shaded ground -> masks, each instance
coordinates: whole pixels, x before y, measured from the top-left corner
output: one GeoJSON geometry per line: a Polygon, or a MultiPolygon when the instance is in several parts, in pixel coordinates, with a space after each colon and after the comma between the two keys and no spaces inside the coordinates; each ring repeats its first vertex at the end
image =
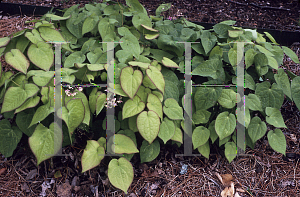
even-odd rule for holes
{"type": "MultiPolygon", "coordinates": [[[[13,156],[7,159],[0,155],[0,196],[39,196],[45,189],[45,196],[93,196],[215,196],[219,196],[224,187],[217,177],[215,173],[224,174],[230,174],[234,177],[235,189],[239,189],[238,194],[242,196],[300,196],[300,173],[298,157],[300,153],[300,113],[294,103],[285,100],[281,110],[284,119],[288,129],[282,129],[286,137],[288,158],[274,152],[270,147],[267,141],[267,137],[263,137],[257,143],[254,150],[247,148],[246,153],[254,156],[239,156],[233,162],[229,164],[222,151],[218,151],[216,144],[212,148],[209,160],[202,157],[193,157],[175,158],[175,154],[183,154],[183,148],[176,148],[176,146],[163,146],[157,159],[147,164],[140,164],[138,155],[135,155],[131,161],[134,167],[135,175],[133,183],[129,189],[127,195],[112,187],[107,180],[106,171],[109,158],[105,158],[100,165],[86,173],[81,174],[81,166],[82,144],[76,143],[63,149],[63,153],[71,153],[72,157],[57,157],[46,161],[37,167],[35,159],[28,145],[27,139],[23,137],[13,156]],[[180,174],[183,164],[188,165],[186,174],[180,174]],[[61,177],[53,175],[60,171],[61,177]],[[47,181],[49,186],[47,190],[47,181]]],[[[258,7],[252,6],[247,7],[222,0],[218,1],[206,1],[202,0],[189,3],[195,5],[199,2],[201,10],[199,16],[188,11],[189,17],[198,16],[202,20],[207,17],[209,22],[219,22],[223,20],[237,20],[242,25],[264,27],[259,25],[267,25],[274,24],[279,29],[289,30],[289,25],[296,25],[299,17],[299,7],[296,1],[287,1],[281,4],[285,9],[293,9],[294,11],[288,11],[272,9],[267,9],[269,14],[273,12],[278,18],[267,15],[258,7]],[[235,19],[236,15],[235,7],[251,11],[247,14],[255,16],[253,21],[251,17],[242,16],[245,22],[235,19]],[[224,8],[223,12],[217,12],[213,19],[218,21],[212,21],[211,13],[224,8]],[[263,23],[265,18],[267,22],[268,17],[272,19],[272,23],[263,23]],[[225,13],[229,16],[224,19],[225,13]],[[226,2],[229,7],[224,7],[226,2]]],[[[12,32],[24,29],[24,21],[33,19],[28,17],[10,17],[5,19],[0,19],[0,37],[8,35],[12,32]]],[[[295,64],[285,55],[282,67],[300,75],[299,64],[295,64]]],[[[280,1],[260,2],[250,0],[246,2],[259,4],[263,6],[280,7],[280,1]]],[[[300,46],[298,42],[290,47],[300,58],[300,46]]],[[[194,7],[177,3],[178,9],[194,7]]],[[[153,10],[158,6],[157,1],[152,1],[152,7],[148,7],[153,10]]],[[[8,66],[4,65],[3,71],[11,70],[8,66]]],[[[83,134],[82,139],[88,139],[92,137],[83,134]]],[[[71,2],[66,2],[63,6],[69,6],[71,2]]],[[[246,1],[236,0],[236,2],[245,3],[246,1]]],[[[247,13],[247,11],[238,11],[238,13],[247,13]]]]}
{"type": "MultiPolygon", "coordinates": [[[[299,0],[267,0],[263,1],[259,0],[187,0],[183,1],[179,0],[153,0],[149,1],[145,0],[140,0],[140,1],[148,11],[150,14],[154,15],[155,11],[159,4],[172,2],[173,8],[167,15],[175,16],[182,15],[192,21],[216,23],[226,20],[236,20],[238,26],[244,26],[293,31],[299,31],[300,29],[298,24],[299,18],[299,0]]],[[[90,2],[100,2],[98,1],[88,1],[56,0],[2,0],[2,2],[18,3],[22,4],[60,7],[65,8],[75,4],[82,4],[90,2]]],[[[118,2],[125,3],[125,0],[114,0],[118,2]]]]}

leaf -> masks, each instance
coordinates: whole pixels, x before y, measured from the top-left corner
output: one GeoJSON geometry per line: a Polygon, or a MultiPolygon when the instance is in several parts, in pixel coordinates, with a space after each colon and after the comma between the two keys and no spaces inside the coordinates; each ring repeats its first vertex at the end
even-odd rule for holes
{"type": "Polygon", "coordinates": [[[200,110],[202,109],[206,110],[214,106],[220,96],[222,92],[222,88],[220,87],[199,87],[196,92],[194,96],[194,101],[196,108],[196,110],[200,110]]]}
{"type": "Polygon", "coordinates": [[[160,151],[160,144],[158,140],[156,140],[151,144],[150,144],[145,140],[144,139],[140,148],[140,155],[141,163],[150,162],[152,161],[159,155],[160,151]]]}
{"type": "Polygon", "coordinates": [[[34,44],[37,44],[37,42],[44,42],[44,41],[41,37],[39,32],[35,29],[32,29],[32,32],[27,32],[25,33],[25,37],[29,40],[34,44]]]}
{"type": "Polygon", "coordinates": [[[163,111],[168,117],[169,118],[173,120],[181,120],[185,119],[183,117],[183,110],[179,105],[176,100],[172,98],[169,98],[164,101],[163,111]]]}
{"type": "Polygon", "coordinates": [[[255,46],[260,52],[265,54],[267,56],[272,56],[270,57],[274,56],[274,54],[270,52],[270,51],[263,47],[259,45],[255,45],[255,46]]]}
{"type": "MultiPolygon", "coordinates": [[[[158,48],[163,50],[166,51],[171,51],[177,55],[178,56],[182,56],[184,51],[184,45],[181,43],[177,43],[177,40],[175,40],[174,36],[170,35],[165,35],[161,34],[158,38],[157,43],[158,48]]],[[[155,60],[161,61],[160,57],[167,57],[167,56],[160,54],[163,55],[159,57],[155,60]]],[[[153,50],[150,50],[151,54],[153,50]]]]}
{"type": "Polygon", "coordinates": [[[175,129],[175,125],[174,122],[169,119],[166,117],[162,122],[160,126],[160,130],[158,134],[158,137],[162,139],[164,143],[165,145],[169,139],[170,140],[173,136],[174,136],[176,128],[175,129]]]}
{"type": "Polygon", "coordinates": [[[222,61],[219,59],[210,59],[212,60],[207,60],[202,63],[198,66],[192,71],[192,75],[208,76],[214,78],[212,79],[216,79],[220,77],[222,72],[224,72],[223,67],[222,61]]]}
{"type": "Polygon", "coordinates": [[[131,61],[127,63],[132,66],[139,66],[139,67],[144,69],[148,69],[150,64],[148,63],[139,62],[135,61],[131,61]]]}
{"type": "Polygon", "coordinates": [[[217,24],[213,26],[213,30],[220,36],[217,37],[222,38],[226,38],[230,37],[228,35],[228,30],[234,30],[233,27],[230,26],[226,24],[218,23],[220,24],[217,24]]]}
{"type": "Polygon", "coordinates": [[[261,102],[263,110],[267,107],[271,107],[275,108],[280,109],[283,103],[284,97],[283,93],[281,89],[276,83],[273,83],[271,89],[270,87],[270,83],[267,81],[265,81],[261,83],[257,83],[255,93],[259,98],[261,102]]]}
{"type": "Polygon", "coordinates": [[[40,36],[46,41],[64,42],[65,42],[64,38],[62,36],[59,31],[56,30],[51,28],[45,27],[39,27],[38,29],[40,33],[40,36]]]}
{"type": "Polygon", "coordinates": [[[135,14],[132,18],[132,24],[135,25],[133,26],[139,30],[137,31],[144,32],[145,30],[143,26],[141,26],[142,24],[147,26],[151,28],[152,26],[151,20],[150,19],[147,14],[143,13],[137,13],[139,14],[135,14]]]}
{"type": "Polygon", "coordinates": [[[145,39],[150,40],[156,39],[159,35],[158,33],[156,34],[145,34],[145,39]]]}
{"type": "Polygon", "coordinates": [[[11,127],[11,126],[10,122],[6,119],[4,119],[0,121],[0,151],[7,159],[7,157],[11,157],[13,154],[13,152],[16,148],[22,137],[22,132],[18,127],[14,126],[11,127]]]}
{"type": "Polygon", "coordinates": [[[208,159],[209,159],[210,149],[209,141],[208,141],[203,145],[198,147],[197,149],[199,152],[201,154],[208,159]]]}
{"type": "Polygon", "coordinates": [[[81,124],[84,119],[85,113],[85,108],[83,104],[82,99],[77,98],[71,100],[66,103],[66,107],[63,107],[57,111],[58,117],[64,120],[68,128],[70,134],[72,134],[77,127],[81,124]]]}
{"type": "Polygon", "coordinates": [[[245,59],[246,69],[248,69],[252,64],[253,66],[254,60],[254,58],[257,53],[253,50],[255,49],[250,48],[252,49],[247,50],[247,52],[245,54],[245,59]]]}
{"type": "Polygon", "coordinates": [[[143,6],[142,6],[138,0],[126,0],[126,4],[130,7],[130,11],[132,11],[138,13],[143,13],[147,14],[147,12],[143,6]]]}
{"type": "Polygon", "coordinates": [[[263,111],[261,104],[261,102],[258,96],[254,94],[247,94],[249,95],[245,95],[245,99],[246,107],[247,107],[252,110],[255,111],[263,111]]]}
{"type": "Polygon", "coordinates": [[[278,110],[280,109],[270,107],[266,107],[266,115],[267,115],[266,119],[267,123],[268,123],[276,127],[287,128],[285,124],[282,116],[280,111],[278,110]]]}
{"type": "Polygon", "coordinates": [[[266,35],[270,40],[272,42],[277,45],[279,45],[275,40],[272,35],[267,32],[264,32],[266,35]]]}
{"type": "Polygon", "coordinates": [[[104,147],[100,146],[100,145],[97,141],[93,140],[87,140],[87,144],[83,152],[81,160],[82,170],[81,174],[82,173],[85,172],[99,165],[101,161],[104,157],[105,153],[105,151],[104,147]]]}
{"type": "Polygon", "coordinates": [[[85,20],[86,16],[86,14],[82,12],[83,13],[79,13],[73,12],[68,20],[66,20],[66,26],[71,33],[79,39],[82,38],[83,34],[82,35],[83,20],[85,20]]]}
{"type": "Polygon", "coordinates": [[[291,92],[293,100],[295,103],[298,109],[300,110],[300,76],[298,76],[294,78],[291,83],[291,92]]]}
{"type": "Polygon", "coordinates": [[[28,60],[24,55],[19,49],[11,49],[11,51],[6,53],[5,55],[5,59],[6,63],[7,63],[15,69],[25,74],[27,73],[27,70],[30,64],[28,60]]]}
{"type": "Polygon", "coordinates": [[[215,45],[217,41],[217,37],[216,36],[211,34],[209,31],[205,30],[205,32],[204,30],[200,37],[201,38],[201,42],[203,46],[205,53],[208,54],[215,45]]]}
{"type": "Polygon", "coordinates": [[[198,148],[200,146],[204,145],[208,140],[210,135],[210,131],[206,128],[202,126],[199,126],[195,128],[192,135],[192,141],[194,149],[198,148]]]}
{"type": "Polygon", "coordinates": [[[224,107],[229,109],[233,108],[236,104],[237,94],[231,89],[223,89],[221,94],[219,98],[218,97],[218,102],[224,107]]]}
{"type": "Polygon", "coordinates": [[[123,118],[121,119],[124,120],[126,118],[131,117],[137,114],[138,114],[143,111],[145,107],[145,103],[142,101],[141,101],[140,97],[136,95],[133,99],[134,100],[129,99],[126,101],[123,107],[122,114],[123,118]]]}
{"type": "MultiPolygon", "coordinates": [[[[87,125],[89,125],[90,121],[90,113],[89,104],[87,98],[85,94],[77,90],[74,91],[77,93],[76,95],[72,97],[67,97],[66,95],[65,99],[65,103],[67,103],[69,100],[74,99],[81,99],[84,106],[84,118],[82,122],[83,123],[87,125]]],[[[98,106],[96,106],[96,110],[98,110],[98,106]]]]}
{"type": "Polygon", "coordinates": [[[65,59],[64,66],[65,68],[74,67],[74,64],[77,63],[81,63],[79,64],[83,63],[86,59],[86,57],[81,51],[77,51],[71,54],[65,59]]]}
{"type": "Polygon", "coordinates": [[[20,130],[24,133],[29,137],[33,134],[35,127],[31,126],[33,127],[28,128],[29,125],[32,119],[35,112],[35,110],[33,109],[28,109],[30,110],[23,111],[17,114],[16,119],[16,123],[20,130]]]}
{"type": "Polygon", "coordinates": [[[212,113],[206,110],[197,110],[192,116],[192,118],[195,124],[204,124],[208,122],[211,114],[212,113]]]}
{"type": "Polygon", "coordinates": [[[225,155],[227,159],[229,162],[230,164],[231,162],[236,156],[237,155],[236,150],[236,144],[233,142],[227,142],[225,145],[225,155]]]}
{"type": "Polygon", "coordinates": [[[165,81],[163,76],[161,72],[155,67],[151,65],[150,64],[149,69],[146,69],[146,73],[149,78],[151,81],[157,88],[159,90],[164,94],[165,86],[165,81]]]}
{"type": "Polygon", "coordinates": [[[10,37],[3,37],[1,38],[0,39],[0,47],[6,46],[10,41],[11,40],[10,37]]]}
{"type": "Polygon", "coordinates": [[[128,66],[128,67],[123,68],[120,75],[120,83],[123,90],[132,100],[134,96],[135,96],[141,84],[143,79],[143,75],[141,71],[139,70],[135,70],[131,67],[128,66]]]}
{"type": "Polygon", "coordinates": [[[278,64],[275,58],[270,56],[267,56],[268,61],[268,65],[273,69],[277,69],[276,70],[278,69],[278,64]]]}
{"type": "Polygon", "coordinates": [[[287,75],[282,68],[279,68],[277,72],[279,74],[274,74],[274,77],[276,82],[281,89],[282,89],[283,93],[291,99],[292,99],[291,86],[290,81],[287,75]]]}
{"type": "Polygon", "coordinates": [[[208,129],[210,130],[210,138],[212,142],[212,145],[218,137],[218,136],[215,130],[215,120],[213,120],[209,125],[208,129]]]}
{"type": "Polygon", "coordinates": [[[32,44],[28,49],[28,56],[31,62],[37,66],[38,67],[46,71],[50,71],[48,70],[53,66],[54,62],[54,54],[51,45],[43,42],[37,42],[36,44],[32,44]]]}
{"type": "Polygon", "coordinates": [[[291,61],[293,61],[297,64],[299,64],[299,62],[300,64],[299,59],[295,53],[290,49],[288,47],[282,46],[283,52],[293,60],[291,61]]]}
{"type": "Polygon", "coordinates": [[[140,113],[137,118],[137,127],[139,131],[143,138],[149,142],[149,144],[150,144],[154,141],[158,134],[160,129],[160,120],[157,114],[153,111],[145,111],[141,113],[140,113]]]}
{"type": "Polygon", "coordinates": [[[136,146],[132,139],[131,140],[128,136],[121,134],[116,134],[110,138],[113,138],[114,142],[112,145],[112,151],[117,154],[121,154],[125,153],[127,154],[138,153],[139,151],[136,147],[136,146]]]}
{"type": "Polygon", "coordinates": [[[183,144],[183,136],[182,132],[180,128],[176,127],[175,133],[173,137],[170,139],[172,140],[180,143],[183,144]]]}
{"type": "Polygon", "coordinates": [[[46,160],[57,154],[61,147],[62,143],[62,133],[58,131],[54,131],[54,128],[58,128],[60,127],[57,125],[53,125],[58,123],[54,122],[50,124],[49,129],[42,124],[38,124],[34,132],[30,138],[28,139],[30,147],[32,151],[37,159],[37,164],[38,166],[41,162],[46,160]]]}
{"type": "Polygon", "coordinates": [[[83,23],[82,28],[82,35],[91,31],[95,28],[99,20],[99,16],[90,16],[86,18],[83,23]]]}
{"type": "Polygon", "coordinates": [[[106,35],[110,35],[114,33],[115,29],[115,27],[113,23],[112,25],[109,21],[109,18],[102,18],[98,24],[98,30],[101,36],[102,40],[104,39],[106,35]]]}
{"type": "Polygon", "coordinates": [[[148,88],[146,88],[142,85],[141,85],[137,93],[137,97],[138,95],[144,103],[147,103],[147,100],[148,96],[151,92],[152,91],[148,88]]]}
{"type": "Polygon", "coordinates": [[[245,88],[248,88],[252,90],[255,90],[256,86],[256,85],[251,75],[247,74],[249,73],[245,71],[245,88]]]}
{"type": "Polygon", "coordinates": [[[162,120],[163,116],[162,104],[161,102],[157,96],[153,94],[149,93],[151,94],[148,94],[147,102],[147,106],[148,110],[151,110],[157,113],[157,114],[162,120]]]}
{"type": "Polygon", "coordinates": [[[6,92],[4,96],[4,100],[2,106],[1,113],[11,111],[21,106],[27,99],[36,95],[39,89],[36,85],[29,83],[31,84],[25,84],[25,89],[24,89],[21,87],[10,87],[6,92]]]}
{"type": "Polygon", "coordinates": [[[136,58],[139,58],[140,52],[141,54],[139,42],[137,38],[131,33],[126,33],[125,36],[120,39],[120,45],[123,50],[128,51],[136,58]]]}
{"type": "Polygon", "coordinates": [[[156,10],[155,12],[156,16],[160,16],[162,12],[164,12],[170,9],[171,7],[171,3],[167,3],[165,4],[160,4],[156,10]]]}
{"type": "Polygon", "coordinates": [[[98,116],[99,114],[102,110],[106,102],[107,95],[103,93],[99,95],[96,99],[96,106],[95,111],[96,109],[96,115],[98,116]]]}
{"type": "Polygon", "coordinates": [[[117,160],[118,159],[112,159],[110,162],[108,166],[108,177],[111,184],[116,187],[122,190],[123,191],[127,194],[127,191],[132,182],[134,177],[134,173],[132,165],[128,160],[122,157],[117,160]]]}
{"type": "Polygon", "coordinates": [[[166,57],[163,57],[162,62],[163,65],[167,67],[174,68],[179,68],[179,67],[175,62],[170,59],[166,57]]]}
{"type": "Polygon", "coordinates": [[[236,126],[236,120],[235,115],[232,114],[226,111],[219,114],[216,119],[215,126],[216,133],[217,133],[220,139],[221,140],[230,135],[233,133],[236,126]]]}
{"type": "Polygon", "coordinates": [[[267,137],[268,137],[268,141],[271,147],[276,151],[283,154],[284,155],[286,155],[286,141],[285,136],[281,130],[279,129],[275,129],[274,131],[272,130],[269,131],[267,137]]]}
{"type": "Polygon", "coordinates": [[[265,135],[267,130],[267,126],[266,126],[265,122],[261,121],[261,119],[257,116],[256,116],[252,118],[248,127],[248,134],[251,139],[254,143],[265,135]]]}
{"type": "Polygon", "coordinates": [[[53,77],[55,73],[54,71],[48,71],[46,72],[42,70],[30,70],[27,74],[27,78],[32,77],[30,76],[34,76],[32,78],[34,83],[39,86],[46,86],[50,81],[53,77]]]}
{"type": "Polygon", "coordinates": [[[129,117],[128,121],[129,129],[135,132],[138,132],[137,123],[137,115],[131,117],[129,117]]]}

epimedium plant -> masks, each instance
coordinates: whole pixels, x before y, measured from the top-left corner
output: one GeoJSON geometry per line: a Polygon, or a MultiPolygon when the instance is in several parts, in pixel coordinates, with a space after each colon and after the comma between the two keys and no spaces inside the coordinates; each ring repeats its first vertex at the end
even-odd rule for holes
{"type": "MultiPolygon", "coordinates": [[[[64,146],[74,143],[74,132],[78,127],[89,132],[91,127],[104,131],[106,127],[106,118],[102,121],[102,126],[93,121],[104,108],[115,107],[120,110],[115,120],[116,135],[109,139],[105,139],[105,135],[95,140],[88,140],[81,159],[82,173],[99,165],[107,149],[122,155],[119,159],[111,159],[108,168],[108,176],[111,184],[127,193],[134,176],[133,168],[130,161],[137,152],[142,163],[154,160],[159,154],[161,144],[176,144],[180,147],[183,142],[184,122],[183,114],[185,90],[184,78],[180,77],[184,72],[184,45],[177,42],[201,42],[192,44],[192,74],[195,78],[192,84],[219,85],[236,84],[237,46],[236,41],[245,41],[245,109],[246,145],[253,149],[256,142],[266,134],[270,145],[277,152],[285,154],[286,148],[285,136],[280,129],[286,127],[280,111],[285,95],[287,99],[294,102],[300,110],[300,77],[291,72],[277,67],[283,64],[284,53],[290,57],[295,63],[299,63],[298,57],[291,49],[279,45],[269,33],[259,34],[256,30],[234,27],[235,21],[224,21],[207,30],[183,18],[172,20],[166,20],[160,14],[171,8],[170,4],[161,4],[156,11],[156,16],[148,16],[144,7],[136,0],[126,0],[126,6],[112,1],[104,1],[100,3],[87,4],[81,8],[76,5],[64,10],[63,17],[48,12],[39,20],[35,20],[32,29],[26,29],[0,39],[0,53],[8,64],[16,70],[16,74],[10,72],[0,73],[0,93],[1,113],[6,118],[0,122],[0,152],[6,157],[11,157],[23,134],[29,137],[28,141],[32,151],[36,157],[38,165],[49,158],[58,151],[56,147],[64,146]],[[46,41],[71,42],[62,46],[62,82],[72,85],[107,81],[107,45],[100,42],[116,42],[114,48],[114,68],[115,86],[108,85],[108,89],[97,87],[84,90],[81,86],[76,89],[68,88],[62,93],[61,119],[63,120],[63,140],[58,146],[54,146],[58,138],[54,134],[54,47],[46,41]],[[118,100],[108,100],[106,92],[111,92],[113,87],[118,100]],[[114,140],[113,147],[107,147],[107,140],[114,140]],[[138,147],[137,135],[143,139],[138,147]],[[267,132],[267,124],[274,129],[267,132]],[[12,124],[7,120],[10,118],[16,120],[12,124]],[[272,42],[266,42],[265,36],[272,42]],[[276,75],[272,69],[278,70],[276,75]]],[[[235,88],[215,87],[192,87],[192,136],[193,148],[198,150],[204,157],[209,158],[211,145],[215,143],[220,147],[224,144],[226,157],[230,163],[236,157],[236,116],[245,112],[236,108],[236,101],[241,99],[235,88]]]]}

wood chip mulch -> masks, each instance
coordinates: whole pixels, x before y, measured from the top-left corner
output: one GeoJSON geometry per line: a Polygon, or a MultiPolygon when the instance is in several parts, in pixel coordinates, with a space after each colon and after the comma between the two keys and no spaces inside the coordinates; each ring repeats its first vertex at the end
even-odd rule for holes
{"type": "MultiPolygon", "coordinates": [[[[183,153],[183,148],[177,149],[173,146],[162,147],[161,153],[156,160],[146,164],[140,164],[137,156],[133,157],[132,162],[135,172],[134,180],[128,191],[127,195],[110,185],[105,172],[110,158],[105,158],[100,166],[82,174],[80,161],[82,153],[79,143],[63,148],[63,153],[72,153],[67,157],[55,157],[42,163],[40,166],[36,167],[36,160],[28,146],[27,139],[23,137],[13,156],[7,159],[0,155],[0,196],[44,196],[142,196],[219,196],[225,188],[215,174],[232,174],[235,190],[241,196],[289,196],[293,197],[300,196],[300,169],[299,165],[300,143],[300,113],[294,103],[285,99],[281,110],[287,129],[282,129],[286,137],[287,143],[287,157],[275,152],[270,148],[266,136],[257,142],[254,150],[247,148],[245,152],[248,156],[239,156],[229,164],[222,151],[218,151],[216,145],[212,146],[210,160],[202,157],[177,157],[173,155],[183,153]],[[186,164],[187,171],[182,170],[186,164]]],[[[23,16],[21,17],[9,18],[0,20],[0,38],[30,26],[24,22],[35,18],[23,16]]],[[[282,68],[287,69],[300,76],[299,64],[295,64],[285,55],[282,68]]],[[[291,48],[300,58],[300,43],[294,43],[291,48]]],[[[3,70],[7,71],[11,69],[8,65],[3,65],[3,70]]]]}

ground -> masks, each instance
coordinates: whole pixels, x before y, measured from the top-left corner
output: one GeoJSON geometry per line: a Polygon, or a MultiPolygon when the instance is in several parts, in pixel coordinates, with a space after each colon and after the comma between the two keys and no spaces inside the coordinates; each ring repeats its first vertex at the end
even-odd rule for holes
{"type": "MultiPolygon", "coordinates": [[[[23,137],[13,156],[7,159],[0,155],[0,196],[38,196],[43,193],[47,196],[165,196],[219,196],[225,187],[224,178],[222,183],[216,174],[232,174],[235,190],[242,196],[300,196],[300,171],[298,162],[300,157],[300,113],[294,103],[285,99],[281,110],[287,129],[283,129],[287,142],[287,157],[273,151],[268,144],[266,135],[257,142],[254,150],[247,148],[245,153],[251,156],[239,156],[229,164],[222,151],[218,150],[216,146],[212,147],[210,158],[198,157],[175,157],[175,154],[182,154],[184,149],[169,145],[161,148],[161,154],[152,162],[145,164],[140,164],[138,156],[134,156],[131,161],[134,167],[135,175],[134,180],[128,191],[127,195],[110,185],[106,175],[106,171],[109,158],[105,158],[98,167],[82,174],[80,161],[82,153],[82,146],[79,142],[62,149],[64,153],[72,155],[68,157],[55,157],[42,163],[37,168],[36,160],[28,146],[27,139],[23,137]],[[187,164],[187,173],[183,170],[187,164]]],[[[277,0],[271,1],[247,0],[188,0],[186,1],[165,1],[165,3],[172,2],[174,6],[172,12],[167,14],[172,16],[183,15],[193,21],[217,23],[223,20],[236,20],[238,25],[265,28],[270,28],[293,31],[299,31],[298,21],[299,17],[299,2],[291,0],[277,0]]],[[[24,22],[33,18],[26,16],[4,16],[0,21],[0,37],[7,36],[12,32],[20,30],[31,24],[24,24],[24,22]]],[[[46,0],[41,3],[37,0],[15,1],[14,2],[48,6],[70,7],[74,3],[85,3],[82,1],[56,1],[46,0]]],[[[285,55],[282,68],[289,70],[299,76],[300,72],[299,65],[293,62],[285,55]]],[[[157,1],[141,1],[149,13],[153,14],[157,6],[164,2],[157,1]]],[[[294,43],[290,48],[300,57],[300,43],[294,43]]],[[[7,71],[11,68],[4,65],[3,70],[7,71]]],[[[4,118],[0,114],[0,120],[4,118]]],[[[89,136],[84,135],[86,140],[89,136]]]]}

